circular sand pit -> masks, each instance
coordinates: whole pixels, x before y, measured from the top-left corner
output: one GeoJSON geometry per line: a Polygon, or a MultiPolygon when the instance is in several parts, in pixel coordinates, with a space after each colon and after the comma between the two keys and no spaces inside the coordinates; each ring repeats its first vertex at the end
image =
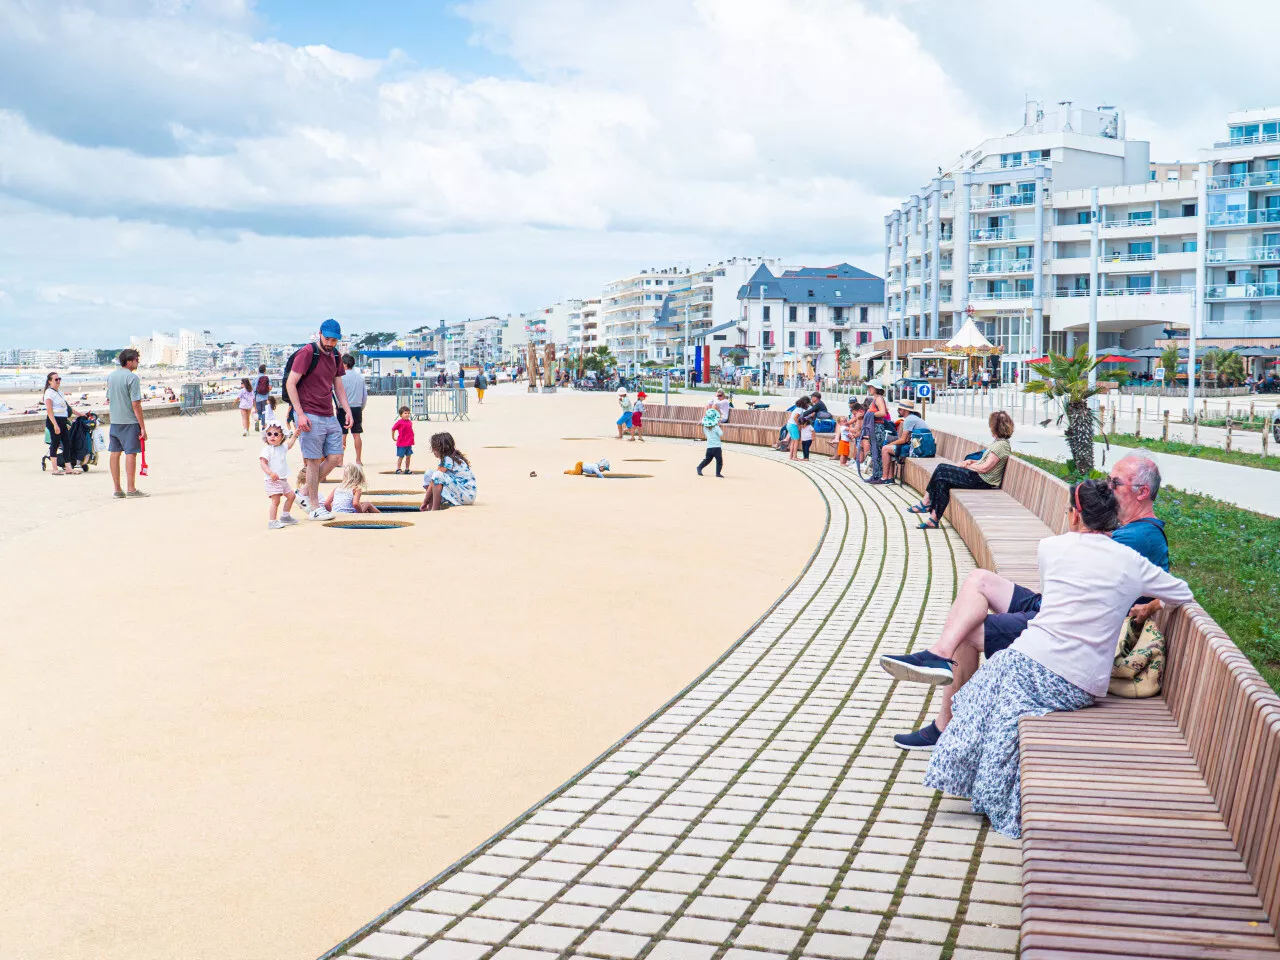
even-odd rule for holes
{"type": "Polygon", "coordinates": [[[666,462],[664,459],[656,458],[624,458],[623,462],[666,462]]]}
{"type": "Polygon", "coordinates": [[[481,448],[484,449],[514,449],[515,447],[511,445],[488,445],[481,448]]]}
{"type": "Polygon", "coordinates": [[[397,502],[393,503],[381,503],[377,504],[377,508],[380,514],[391,513],[414,513],[421,512],[419,503],[415,502],[411,503],[407,502],[397,502]]]}
{"type": "Polygon", "coordinates": [[[608,472],[603,475],[604,479],[628,479],[651,478],[653,475],[640,473],[618,473],[608,472]]]}
{"type": "Polygon", "coordinates": [[[381,489],[372,489],[364,491],[364,496],[411,496],[420,493],[420,490],[411,489],[405,490],[381,489]]]}
{"type": "Polygon", "coordinates": [[[561,441],[597,441],[607,439],[607,437],[561,437],[561,441]]]}
{"type": "Polygon", "coordinates": [[[422,475],[425,471],[407,471],[385,470],[378,472],[382,475],[401,475],[418,476],[422,475]]]}
{"type": "Polygon", "coordinates": [[[361,515],[361,516],[349,519],[335,520],[324,522],[323,526],[329,528],[355,530],[370,530],[393,529],[413,526],[411,522],[397,520],[381,519],[375,515],[361,515]]]}

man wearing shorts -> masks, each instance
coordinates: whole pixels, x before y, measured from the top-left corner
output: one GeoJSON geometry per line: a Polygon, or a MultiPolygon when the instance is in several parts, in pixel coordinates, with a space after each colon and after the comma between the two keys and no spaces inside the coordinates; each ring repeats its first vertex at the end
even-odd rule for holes
{"type": "Polygon", "coordinates": [[[141,400],[142,396],[140,380],[135,371],[139,365],[139,351],[128,347],[118,355],[119,368],[113,371],[107,379],[107,393],[110,411],[109,442],[108,446],[110,471],[114,486],[113,499],[145,498],[149,495],[136,489],[136,475],[137,457],[147,436],[141,400]],[[121,455],[124,455],[128,489],[121,489],[121,455]]]}
{"type": "Polygon", "coordinates": [[[355,358],[350,353],[342,356],[342,362],[345,369],[342,379],[352,416],[349,422],[342,408],[337,411],[342,430],[344,462],[348,433],[353,437],[356,464],[363,466],[362,456],[363,408],[367,402],[368,395],[367,386],[362,375],[355,368],[355,358]]]}
{"type": "Polygon", "coordinates": [[[321,325],[317,342],[296,353],[286,381],[286,390],[296,413],[299,441],[306,467],[306,496],[311,520],[324,520],[333,517],[320,501],[318,491],[321,477],[341,464],[343,450],[342,431],[335,413],[333,400],[335,396],[349,423],[354,423],[343,382],[344,367],[336,348],[341,336],[340,324],[329,318],[321,325]]]}
{"type": "MultiPolygon", "coordinates": [[[[982,629],[984,657],[988,659],[1012,645],[1039,611],[1041,595],[987,570],[978,569],[968,575],[948,616],[939,644],[949,636],[962,637],[982,629]]],[[[1153,505],[1162,481],[1156,463],[1141,455],[1130,455],[1119,460],[1111,469],[1110,482],[1118,502],[1120,526],[1111,534],[1113,539],[1130,547],[1167,572],[1169,568],[1168,544],[1162,522],[1155,517],[1153,505]]],[[[952,697],[978,668],[976,646],[965,642],[954,654],[960,658],[962,648],[972,651],[972,659],[949,660],[928,650],[906,655],[882,655],[880,664],[890,675],[918,681],[930,676],[935,684],[945,683],[937,719],[913,733],[895,735],[894,741],[905,750],[928,750],[935,746],[950,720],[952,697]]],[[[1139,597],[1129,615],[1142,621],[1159,608],[1159,601],[1139,597]]]]}

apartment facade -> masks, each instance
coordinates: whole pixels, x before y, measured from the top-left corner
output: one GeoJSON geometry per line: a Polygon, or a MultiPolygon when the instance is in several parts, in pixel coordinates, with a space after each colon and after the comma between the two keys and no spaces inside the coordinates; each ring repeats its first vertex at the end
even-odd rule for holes
{"type": "Polygon", "coordinates": [[[853,355],[859,346],[878,340],[885,315],[885,280],[845,263],[827,267],[803,267],[787,269],[776,274],[765,264],[760,265],[737,293],[741,327],[751,363],[763,370],[765,377],[796,371],[827,376],[838,375],[840,350],[846,346],[853,355]]]}
{"type": "Polygon", "coordinates": [[[690,273],[673,267],[660,270],[645,271],[611,282],[604,287],[601,298],[600,322],[604,342],[617,360],[619,368],[627,372],[636,372],[646,360],[655,359],[651,354],[651,327],[658,320],[667,297],[687,288],[691,278],[690,273]]]}

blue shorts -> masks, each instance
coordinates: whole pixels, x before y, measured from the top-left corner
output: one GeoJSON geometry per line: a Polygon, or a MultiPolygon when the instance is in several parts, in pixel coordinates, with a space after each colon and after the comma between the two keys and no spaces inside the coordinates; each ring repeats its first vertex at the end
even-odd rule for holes
{"type": "Polygon", "coordinates": [[[984,653],[988,659],[996,653],[1009,647],[1025,630],[1029,622],[1039,612],[1042,596],[1020,585],[1015,584],[1009,608],[1006,613],[988,614],[984,622],[984,653]]]}
{"type": "Polygon", "coordinates": [[[141,426],[137,423],[114,423],[109,425],[109,436],[108,453],[123,453],[129,455],[135,455],[141,452],[141,426]]]}
{"type": "Polygon", "coordinates": [[[408,457],[412,456],[413,452],[413,446],[396,446],[396,452],[397,458],[408,457]]]}
{"type": "Polygon", "coordinates": [[[629,428],[632,426],[633,420],[633,411],[625,411],[616,422],[616,424],[629,428]]]}
{"type": "Polygon", "coordinates": [[[319,460],[329,456],[338,456],[342,454],[342,431],[336,416],[327,416],[307,414],[311,429],[300,433],[299,442],[304,460],[319,460]]]}
{"type": "Polygon", "coordinates": [[[800,439],[800,427],[795,423],[787,423],[787,429],[788,435],[791,440],[796,440],[800,439]]]}

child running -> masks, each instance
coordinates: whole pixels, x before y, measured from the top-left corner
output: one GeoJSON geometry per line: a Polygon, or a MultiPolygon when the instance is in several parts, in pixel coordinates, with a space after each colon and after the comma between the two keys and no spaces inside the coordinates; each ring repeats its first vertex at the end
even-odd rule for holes
{"type": "Polygon", "coordinates": [[[643,431],[643,424],[642,420],[645,407],[645,401],[647,394],[643,391],[638,391],[637,398],[632,408],[631,437],[644,442],[643,431]]]}
{"type": "Polygon", "coordinates": [[[296,436],[286,442],[283,429],[277,424],[268,424],[265,431],[265,444],[260,453],[259,462],[265,478],[265,489],[269,499],[269,529],[278,529],[298,522],[289,512],[295,500],[295,495],[287,480],[289,470],[287,453],[296,440],[296,436]],[[277,518],[282,496],[285,502],[283,515],[277,518]]]}
{"type": "Polygon", "coordinates": [[[374,505],[362,501],[362,497],[368,486],[362,467],[354,462],[343,466],[342,481],[330,494],[325,503],[325,508],[335,514],[368,513],[380,513],[374,505]]]}
{"type": "Polygon", "coordinates": [[[399,419],[393,424],[392,435],[395,441],[397,453],[396,474],[407,474],[411,472],[410,465],[413,452],[414,434],[412,422],[409,418],[410,410],[409,406],[403,406],[399,408],[399,419]],[[402,460],[404,467],[403,471],[401,467],[402,460]]]}
{"type": "MultiPolygon", "coordinates": [[[[623,439],[624,430],[632,431],[633,415],[632,402],[629,398],[625,387],[620,387],[617,392],[617,396],[621,412],[616,424],[617,428],[617,439],[623,439]]],[[[630,438],[634,440],[634,435],[630,438]]]]}
{"type": "Polygon", "coordinates": [[[454,439],[450,433],[443,432],[432,435],[430,442],[432,453],[438,460],[437,468],[424,477],[424,487],[426,491],[420,511],[438,511],[449,507],[474,504],[477,493],[476,481],[467,457],[456,449],[454,439]]]}
{"type": "Polygon", "coordinates": [[[701,422],[706,438],[707,444],[704,458],[696,468],[697,475],[702,476],[704,468],[714,461],[716,470],[715,476],[723,479],[723,452],[722,445],[723,429],[720,424],[721,416],[714,403],[708,403],[707,409],[701,422]]]}

